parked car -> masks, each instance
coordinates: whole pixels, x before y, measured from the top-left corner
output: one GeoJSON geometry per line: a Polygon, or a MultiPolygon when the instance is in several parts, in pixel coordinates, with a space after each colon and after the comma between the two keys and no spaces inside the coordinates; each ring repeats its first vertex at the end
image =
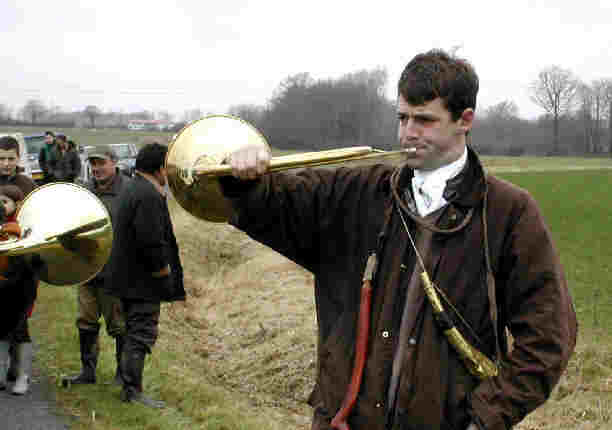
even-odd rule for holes
{"type": "Polygon", "coordinates": [[[137,146],[133,143],[120,143],[116,144],[112,144],[110,145],[118,156],[118,160],[117,164],[121,172],[128,176],[133,176],[135,168],[135,162],[138,151],[137,146]]]}
{"type": "Polygon", "coordinates": [[[91,167],[88,160],[89,154],[91,154],[96,147],[93,145],[88,145],[86,146],[81,146],[79,149],[79,156],[81,160],[81,170],[76,182],[82,184],[86,184],[89,180],[91,176],[91,167]]]}

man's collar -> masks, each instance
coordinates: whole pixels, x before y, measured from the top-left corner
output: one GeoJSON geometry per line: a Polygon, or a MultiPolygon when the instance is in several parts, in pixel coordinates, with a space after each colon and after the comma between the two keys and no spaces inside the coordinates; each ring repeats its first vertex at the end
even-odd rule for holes
{"type": "Polygon", "coordinates": [[[462,154],[457,160],[433,170],[424,170],[414,169],[414,177],[419,183],[427,185],[429,183],[437,183],[444,184],[449,180],[456,176],[461,172],[465,165],[467,160],[467,147],[464,147],[464,150],[462,154]]]}
{"type": "MultiPolygon", "coordinates": [[[[474,150],[467,144],[467,159],[461,171],[455,176],[447,181],[445,190],[442,196],[448,201],[467,207],[475,206],[483,197],[485,190],[485,173],[478,156],[474,150]]],[[[402,189],[406,187],[410,189],[415,170],[408,168],[401,168],[397,184],[402,189]]]]}
{"type": "Polygon", "coordinates": [[[166,191],[157,180],[153,175],[143,172],[136,170],[135,173],[140,176],[152,183],[152,184],[159,193],[164,197],[166,197],[166,191]]]}
{"type": "Polygon", "coordinates": [[[93,179],[94,185],[97,190],[106,192],[114,190],[114,189],[119,182],[120,180],[119,176],[121,173],[117,171],[116,171],[114,176],[110,179],[110,181],[104,184],[100,183],[100,182],[95,180],[95,178],[93,179]]]}

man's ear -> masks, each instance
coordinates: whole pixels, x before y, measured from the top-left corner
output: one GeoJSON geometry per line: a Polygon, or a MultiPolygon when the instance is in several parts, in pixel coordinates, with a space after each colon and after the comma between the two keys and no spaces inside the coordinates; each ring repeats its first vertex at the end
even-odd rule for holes
{"type": "Polygon", "coordinates": [[[459,127],[463,134],[467,134],[471,130],[475,116],[475,111],[471,108],[466,108],[462,113],[459,119],[459,127]]]}

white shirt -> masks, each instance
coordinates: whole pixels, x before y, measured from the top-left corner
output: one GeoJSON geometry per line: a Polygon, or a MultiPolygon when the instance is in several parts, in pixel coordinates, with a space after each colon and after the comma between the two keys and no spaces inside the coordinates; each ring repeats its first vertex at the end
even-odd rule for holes
{"type": "Polygon", "coordinates": [[[446,186],[446,182],[459,174],[467,162],[467,148],[464,148],[464,152],[460,158],[451,163],[434,170],[421,170],[415,169],[412,184],[413,194],[419,215],[423,217],[428,215],[445,206],[448,202],[444,199],[443,194],[446,186]]]}

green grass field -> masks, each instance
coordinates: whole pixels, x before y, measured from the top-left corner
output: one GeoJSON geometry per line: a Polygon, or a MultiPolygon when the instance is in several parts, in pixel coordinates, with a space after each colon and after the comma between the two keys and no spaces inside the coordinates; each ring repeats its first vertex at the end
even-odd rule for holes
{"type": "MultiPolygon", "coordinates": [[[[121,403],[118,398],[119,388],[107,385],[54,389],[59,403],[68,413],[77,417],[72,429],[244,429],[309,428],[309,411],[301,394],[292,403],[284,400],[293,393],[307,393],[312,377],[312,365],[304,362],[314,355],[312,306],[304,311],[309,323],[284,321],[292,330],[275,330],[273,321],[248,313],[271,303],[281,314],[292,315],[304,307],[303,300],[313,290],[304,281],[296,290],[284,288],[278,300],[264,291],[264,287],[280,290],[280,285],[271,285],[269,280],[250,280],[242,284],[232,281],[238,260],[249,257],[253,263],[265,251],[248,246],[248,239],[230,228],[193,219],[174,204],[171,209],[186,271],[186,285],[190,294],[188,303],[163,306],[160,339],[145,369],[145,390],[167,401],[170,407],[160,412],[121,403]],[[242,362],[233,361],[241,353],[247,355],[242,362]]],[[[555,239],[575,302],[580,326],[578,347],[566,374],[549,402],[519,426],[518,430],[575,429],[589,430],[612,428],[612,338],[608,332],[612,324],[612,204],[610,199],[612,169],[505,173],[500,176],[529,190],[538,201],[555,239]]],[[[42,287],[30,329],[39,346],[37,362],[45,367],[55,387],[61,376],[79,370],[77,331],[74,324],[76,309],[76,289],[42,287]]],[[[110,381],[114,373],[113,343],[104,333],[98,376],[101,382],[110,381]]],[[[506,164],[516,164],[525,160],[510,160],[506,164]]],[[[573,159],[573,167],[581,160],[573,159]]]]}

